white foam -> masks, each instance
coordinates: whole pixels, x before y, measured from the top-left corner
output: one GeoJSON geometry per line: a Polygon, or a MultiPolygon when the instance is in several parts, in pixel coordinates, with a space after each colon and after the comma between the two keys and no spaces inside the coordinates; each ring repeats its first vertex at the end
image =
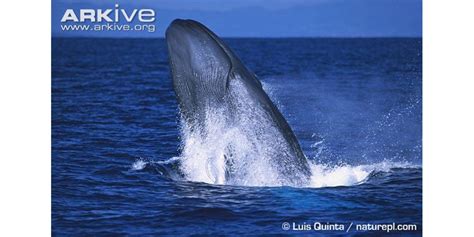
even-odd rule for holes
{"type": "Polygon", "coordinates": [[[141,158],[137,160],[136,160],[132,165],[131,169],[134,170],[141,170],[145,168],[148,163],[142,159],[141,158]]]}
{"type": "Polygon", "coordinates": [[[409,163],[395,162],[387,161],[383,161],[378,163],[367,165],[358,165],[354,166],[350,165],[342,165],[333,167],[329,167],[325,165],[321,164],[315,164],[311,161],[310,163],[312,174],[311,180],[307,187],[319,188],[324,187],[351,186],[360,184],[365,182],[368,178],[371,173],[376,172],[388,172],[394,168],[411,168],[416,166],[409,163]]]}
{"type": "Polygon", "coordinates": [[[366,170],[359,166],[354,167],[350,166],[342,166],[331,168],[329,168],[324,165],[311,165],[312,175],[310,182],[308,187],[324,187],[345,186],[349,186],[354,185],[361,182],[368,177],[371,172],[370,170],[366,170]]]}

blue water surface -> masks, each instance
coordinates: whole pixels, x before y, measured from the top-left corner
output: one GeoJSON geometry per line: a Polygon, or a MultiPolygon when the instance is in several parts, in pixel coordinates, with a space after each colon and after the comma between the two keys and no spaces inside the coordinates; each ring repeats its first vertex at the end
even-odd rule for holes
{"type": "Polygon", "coordinates": [[[171,83],[166,45],[164,39],[52,38],[52,232],[54,236],[241,235],[290,235],[295,234],[395,236],[421,235],[422,225],[421,112],[422,40],[418,38],[344,39],[224,39],[247,66],[259,77],[270,96],[279,107],[293,129],[307,157],[315,162],[330,166],[347,165],[351,166],[376,164],[388,166],[384,171],[374,171],[361,185],[315,188],[275,187],[246,187],[204,184],[173,179],[161,165],[153,165],[179,155],[180,141],[177,104],[171,83]],[[345,224],[409,223],[417,225],[417,231],[397,232],[350,230],[346,231],[298,231],[281,229],[284,222],[300,224],[317,222],[345,224]]]}

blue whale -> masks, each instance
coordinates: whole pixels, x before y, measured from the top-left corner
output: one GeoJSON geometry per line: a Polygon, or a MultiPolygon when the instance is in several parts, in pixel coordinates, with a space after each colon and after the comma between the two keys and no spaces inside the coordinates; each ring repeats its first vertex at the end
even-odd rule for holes
{"type": "MultiPolygon", "coordinates": [[[[169,55],[173,86],[178,102],[183,122],[196,131],[200,129],[206,118],[206,112],[213,108],[223,108],[224,114],[228,120],[238,123],[243,120],[235,119],[239,114],[238,109],[247,106],[252,106],[256,113],[251,113],[245,118],[246,124],[262,124],[266,127],[260,131],[255,130],[252,136],[271,137],[278,137],[279,147],[284,147],[272,159],[284,184],[301,184],[308,180],[311,175],[311,170],[294,133],[281,113],[263,89],[262,85],[254,73],[249,70],[229,47],[214,33],[201,23],[191,20],[175,19],[166,30],[166,39],[169,55]],[[274,134],[264,134],[271,130],[274,134]],[[236,93],[243,96],[230,96],[236,93]]],[[[233,162],[226,162],[227,166],[233,162]]]]}

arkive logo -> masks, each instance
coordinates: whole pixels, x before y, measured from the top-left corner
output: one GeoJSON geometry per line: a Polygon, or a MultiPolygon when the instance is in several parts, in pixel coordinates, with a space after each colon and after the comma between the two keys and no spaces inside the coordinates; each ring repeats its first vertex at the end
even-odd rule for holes
{"type": "Polygon", "coordinates": [[[119,4],[115,4],[115,9],[80,9],[78,13],[72,9],[67,9],[63,15],[61,22],[99,22],[118,22],[123,19],[127,22],[131,22],[137,19],[141,22],[145,22],[147,23],[155,21],[155,11],[152,9],[132,9],[130,12],[125,9],[120,9],[119,4]]]}
{"type": "Polygon", "coordinates": [[[114,8],[104,9],[94,9],[90,8],[77,10],[73,9],[66,9],[61,19],[61,31],[82,31],[103,32],[112,31],[141,32],[139,31],[155,32],[155,27],[154,23],[156,18],[155,10],[151,9],[130,9],[128,10],[120,7],[119,4],[115,4],[114,8]]]}

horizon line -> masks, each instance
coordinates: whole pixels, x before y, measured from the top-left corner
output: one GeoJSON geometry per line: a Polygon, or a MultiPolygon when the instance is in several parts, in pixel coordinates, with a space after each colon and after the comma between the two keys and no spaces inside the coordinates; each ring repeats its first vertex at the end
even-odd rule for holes
{"type": "MultiPolygon", "coordinates": [[[[224,36],[219,38],[230,39],[303,39],[319,39],[317,38],[324,39],[363,39],[365,38],[370,39],[374,39],[381,38],[379,39],[390,38],[411,38],[422,39],[422,36],[262,36],[224,36]]],[[[136,36],[138,37],[132,36],[63,36],[57,36],[51,35],[51,38],[86,38],[90,39],[94,38],[101,39],[167,39],[164,37],[158,37],[136,36]]]]}

